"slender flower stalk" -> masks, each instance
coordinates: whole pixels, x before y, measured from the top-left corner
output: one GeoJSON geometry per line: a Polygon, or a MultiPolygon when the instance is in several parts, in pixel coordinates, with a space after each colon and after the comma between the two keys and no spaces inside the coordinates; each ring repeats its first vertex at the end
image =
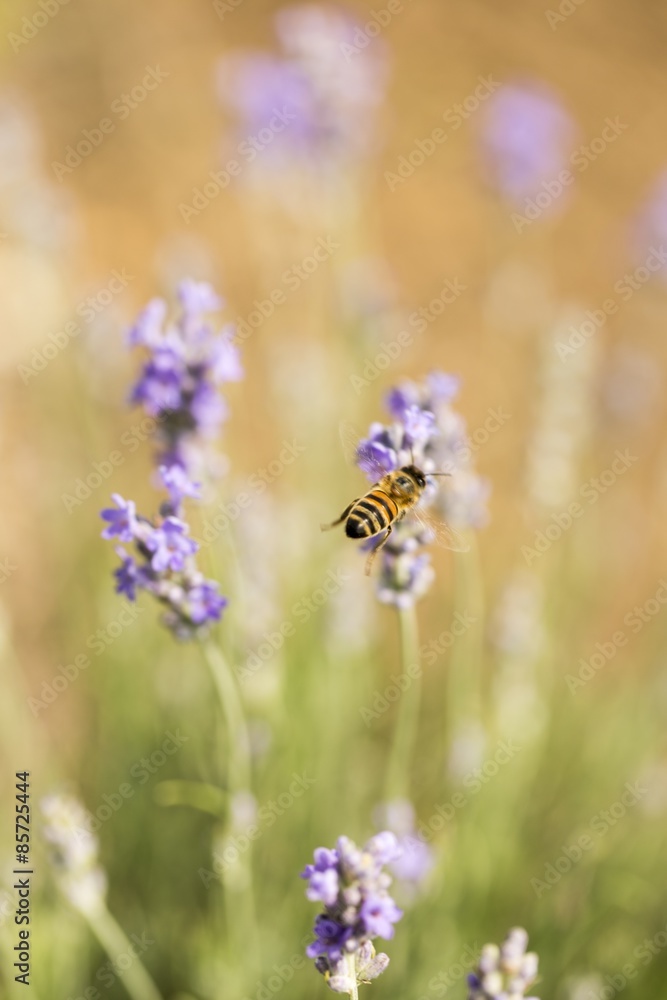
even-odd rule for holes
{"type": "Polygon", "coordinates": [[[307,899],[323,903],[323,910],[315,920],[314,931],[316,940],[307,947],[305,954],[314,959],[317,970],[324,975],[330,989],[338,993],[346,993],[357,1000],[359,984],[371,982],[385,970],[389,963],[388,955],[376,954],[372,941],[377,937],[391,939],[394,934],[394,924],[403,916],[388,892],[392,878],[383,871],[384,866],[398,858],[401,852],[395,836],[388,831],[371,838],[361,850],[348,837],[340,837],[335,849],[319,848],[314,852],[314,863],[306,866],[300,877],[308,880],[307,899]]]}
{"type": "MultiPolygon", "coordinates": [[[[227,759],[226,774],[227,782],[226,819],[220,839],[223,856],[227,839],[232,840],[236,831],[236,813],[239,803],[254,802],[251,792],[251,777],[250,740],[237,680],[219,646],[211,642],[207,642],[201,647],[217,692],[225,724],[227,759]]],[[[242,965],[246,977],[258,966],[258,939],[254,898],[252,842],[250,840],[246,850],[238,854],[238,859],[224,879],[228,937],[232,958],[238,961],[240,953],[246,956],[242,965]]]]}
{"type": "Polygon", "coordinates": [[[401,642],[402,676],[409,678],[409,684],[402,695],[386,772],[385,799],[389,801],[395,799],[408,797],[410,785],[410,767],[412,762],[418,727],[421,698],[421,672],[408,669],[419,665],[419,641],[416,609],[412,606],[398,609],[398,613],[401,642]]]}
{"type": "Polygon", "coordinates": [[[41,808],[44,819],[43,834],[49,848],[50,858],[59,888],[70,903],[84,918],[113,963],[121,953],[135,954],[135,960],[124,970],[123,983],[132,1000],[161,1000],[161,995],[124,932],[106,905],[107,877],[98,860],[98,840],[90,828],[92,818],[78,800],[71,795],[53,794],[42,800],[41,808]]]}

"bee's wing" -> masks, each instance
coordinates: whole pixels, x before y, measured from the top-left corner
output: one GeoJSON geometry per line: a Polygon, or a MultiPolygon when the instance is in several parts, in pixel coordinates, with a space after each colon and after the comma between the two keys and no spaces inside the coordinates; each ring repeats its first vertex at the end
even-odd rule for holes
{"type": "Polygon", "coordinates": [[[363,436],[353,424],[341,420],[339,427],[339,432],[344,454],[348,464],[357,465],[360,458],[363,458],[365,467],[376,482],[386,475],[387,471],[372,454],[361,446],[363,436]]]}
{"type": "Polygon", "coordinates": [[[470,545],[464,535],[454,529],[443,520],[429,510],[418,505],[412,510],[415,516],[433,537],[433,541],[442,547],[453,551],[466,552],[470,550],[470,545]]]}

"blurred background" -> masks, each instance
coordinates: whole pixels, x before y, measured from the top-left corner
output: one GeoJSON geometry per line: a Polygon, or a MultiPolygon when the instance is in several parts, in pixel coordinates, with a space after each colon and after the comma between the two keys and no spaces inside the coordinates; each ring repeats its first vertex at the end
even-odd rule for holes
{"type": "Polygon", "coordinates": [[[345,833],[360,843],[388,822],[383,780],[401,702],[387,693],[402,670],[396,608],[381,603],[352,542],[319,532],[364,486],[339,447],[339,422],[385,421],[388,389],[437,369],[461,376],[456,409],[467,422],[471,462],[489,486],[488,513],[471,532],[470,553],[434,553],[435,579],[416,607],[423,669],[421,714],[406,800],[393,804],[392,825],[427,845],[394,886],[406,913],[387,949],[393,963],[371,989],[377,996],[466,997],[465,973],[482,945],[520,923],[541,957],[536,996],[561,1000],[658,996],[667,978],[665,660],[667,446],[664,439],[667,290],[667,135],[664,126],[666,12],[659,4],[394,1],[300,8],[255,0],[148,4],[5,0],[0,15],[0,362],[2,374],[0,572],[2,667],[1,992],[24,996],[14,978],[14,772],[31,771],[33,876],[31,990],[43,1000],[127,996],[123,940],[95,931],[59,889],[40,838],[39,799],[55,792],[72,793],[93,814],[115,925],[143,940],[141,959],[164,998],[311,996],[327,989],[309,961],[284,971],[302,953],[315,913],[297,876],[315,848],[345,833]],[[162,295],[175,310],[175,285],[186,276],[210,282],[225,299],[224,320],[236,324],[245,377],[228,391],[218,479],[192,517],[205,569],[231,601],[214,634],[239,677],[249,663],[251,676],[240,685],[252,753],[253,793],[232,802],[223,782],[225,730],[197,644],[175,642],[146,598],[133,618],[113,590],[113,554],[100,537],[99,511],[117,491],[148,513],[158,507],[149,427],[126,399],[137,368],[124,333],[149,298],[162,295]],[[208,878],[215,856],[280,794],[284,801],[252,847],[252,870],[208,878]],[[322,603],[317,596],[332,570],[338,581],[322,603]],[[245,490],[252,500],[242,512],[233,502],[245,490]]]}

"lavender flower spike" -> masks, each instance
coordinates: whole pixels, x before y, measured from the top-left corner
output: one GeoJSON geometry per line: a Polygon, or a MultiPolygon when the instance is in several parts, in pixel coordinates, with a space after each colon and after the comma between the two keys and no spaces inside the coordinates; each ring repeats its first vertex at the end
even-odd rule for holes
{"type": "MultiPolygon", "coordinates": [[[[518,207],[542,192],[544,184],[557,178],[560,172],[567,167],[577,131],[575,124],[555,93],[542,83],[530,82],[507,83],[489,99],[482,118],[481,139],[481,153],[485,172],[490,183],[504,198],[518,207]]],[[[560,207],[559,199],[552,199],[549,209],[560,207]]]]}
{"type": "Polygon", "coordinates": [[[306,866],[300,877],[308,880],[307,899],[323,903],[323,910],[316,918],[314,928],[316,939],[306,950],[308,957],[315,959],[316,968],[325,976],[328,985],[334,992],[356,994],[357,984],[370,982],[386,969],[390,959],[384,954],[376,954],[372,942],[375,937],[393,938],[395,923],[403,916],[388,892],[391,879],[383,870],[384,865],[396,860],[400,852],[395,836],[387,831],[374,836],[361,850],[347,837],[339,838],[336,849],[319,848],[314,853],[314,863],[306,866]]]}
{"type": "Polygon", "coordinates": [[[48,844],[50,857],[60,888],[73,906],[83,913],[88,914],[99,910],[104,904],[107,886],[106,875],[98,862],[98,839],[91,830],[91,816],[76,798],[68,794],[50,794],[41,801],[41,810],[44,820],[43,835],[48,844]]]}
{"type": "Polygon", "coordinates": [[[217,331],[210,325],[209,314],[222,308],[223,302],[209,285],[186,279],[179,286],[177,292],[182,311],[176,322],[165,326],[167,307],[161,299],[155,299],[143,310],[129,333],[129,344],[145,349],[145,357],[140,374],[131,391],[131,401],[142,406],[157,423],[156,435],[160,446],[158,457],[162,477],[177,507],[183,495],[194,495],[192,478],[196,478],[205,463],[205,442],[216,435],[228,411],[219,390],[222,383],[240,380],[243,374],[234,337],[234,328],[226,324],[217,331]],[[169,472],[175,468],[182,470],[183,476],[169,472]]]}
{"type": "MultiPolygon", "coordinates": [[[[468,1000],[524,1000],[526,990],[534,983],[537,977],[538,957],[535,952],[526,952],[528,933],[522,928],[517,927],[510,930],[501,948],[494,944],[488,944],[483,947],[477,969],[468,976],[468,1000]]],[[[525,1000],[539,1000],[535,997],[526,997],[525,1000]]]]}
{"type": "Polygon", "coordinates": [[[103,537],[109,538],[111,531],[123,541],[132,544],[134,550],[131,555],[122,546],[115,549],[122,563],[114,572],[116,580],[116,591],[135,601],[137,590],[144,590],[152,594],[167,610],[162,621],[180,638],[193,638],[199,636],[215,621],[219,620],[228,600],[218,594],[216,581],[207,580],[197,569],[194,558],[198,545],[190,536],[187,522],[171,514],[156,518],[154,522],[134,514],[134,504],[114,494],[118,510],[110,508],[102,512],[102,516],[111,526],[103,531],[103,537]],[[125,516],[131,508],[131,519],[125,516]]]}
{"type": "MultiPolygon", "coordinates": [[[[485,505],[489,490],[488,485],[475,471],[464,419],[451,406],[460,386],[455,376],[434,371],[420,382],[405,381],[391,390],[387,398],[387,409],[394,422],[388,425],[377,423],[371,425],[369,436],[360,442],[357,451],[357,464],[373,483],[386,473],[413,463],[427,475],[436,472],[450,473],[451,478],[438,481],[445,484],[441,490],[436,488],[436,480],[427,478],[427,486],[419,504],[420,508],[433,508],[454,530],[481,527],[486,519],[485,505]]],[[[383,548],[377,593],[379,601],[403,608],[409,607],[429,589],[435,574],[425,547],[433,538],[432,531],[411,513],[393,526],[393,531],[383,548]]],[[[379,538],[372,538],[361,546],[367,549],[377,546],[379,538]]],[[[460,539],[460,548],[466,548],[465,540],[460,539]]]]}

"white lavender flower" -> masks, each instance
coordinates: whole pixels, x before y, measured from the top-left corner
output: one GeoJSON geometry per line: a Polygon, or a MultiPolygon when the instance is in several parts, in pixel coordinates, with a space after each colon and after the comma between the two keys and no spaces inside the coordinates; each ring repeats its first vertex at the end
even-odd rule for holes
{"type": "Polygon", "coordinates": [[[91,817],[78,800],[71,795],[54,793],[44,798],[41,803],[41,809],[44,819],[43,835],[49,846],[51,860],[59,886],[72,905],[83,913],[91,913],[103,906],[107,887],[106,875],[98,862],[98,840],[90,828],[91,817]]]}
{"type": "MultiPolygon", "coordinates": [[[[468,1000],[524,1000],[526,990],[536,981],[538,966],[538,955],[533,952],[526,952],[528,933],[522,928],[516,927],[511,929],[502,945],[486,944],[482,949],[477,969],[468,976],[468,1000]]],[[[526,997],[525,1000],[539,1000],[535,997],[526,997]]]]}

